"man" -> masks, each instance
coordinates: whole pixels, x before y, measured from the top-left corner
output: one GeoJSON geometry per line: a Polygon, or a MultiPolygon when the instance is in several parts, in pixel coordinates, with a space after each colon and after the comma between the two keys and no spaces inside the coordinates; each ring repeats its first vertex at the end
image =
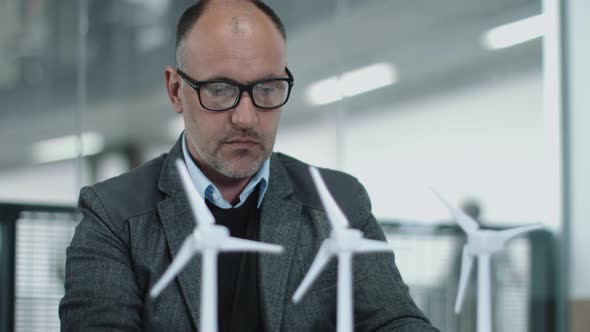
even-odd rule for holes
{"type": "MultiPolygon", "coordinates": [[[[218,223],[228,226],[232,235],[280,245],[285,249],[282,255],[220,254],[218,271],[219,323],[220,331],[334,331],[336,310],[336,262],[331,262],[300,303],[294,304],[291,298],[308,270],[321,243],[330,234],[330,226],[305,164],[285,155],[272,152],[282,106],[287,102],[293,81],[286,62],[286,38],[281,21],[270,8],[258,1],[200,1],[184,13],[179,22],[177,32],[177,68],[167,67],[165,73],[167,91],[174,110],[184,117],[185,131],[171,151],[119,177],[82,189],[80,196],[80,208],[84,216],[68,249],[65,294],[59,308],[63,330],[141,330],[188,331],[197,329],[199,317],[200,256],[195,257],[155,301],[148,297],[149,290],[162,275],[195,225],[174,164],[177,159],[183,159],[196,188],[206,200],[218,223]]],[[[390,254],[358,256],[354,261],[354,279],[355,329],[362,331],[435,331],[412,301],[390,254]]],[[[384,240],[384,236],[371,212],[367,193],[355,178],[337,171],[321,170],[325,181],[354,227],[360,229],[366,237],[384,240]]]]}

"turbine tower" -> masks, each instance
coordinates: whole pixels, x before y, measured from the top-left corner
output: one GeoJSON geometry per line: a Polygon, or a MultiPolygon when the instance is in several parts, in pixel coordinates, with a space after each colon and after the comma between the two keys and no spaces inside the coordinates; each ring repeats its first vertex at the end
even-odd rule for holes
{"type": "Polygon", "coordinates": [[[202,277],[200,303],[201,317],[199,330],[203,332],[217,332],[217,257],[219,252],[256,252],[279,253],[283,250],[282,246],[231,237],[227,228],[220,225],[215,225],[215,220],[202,198],[193,185],[183,160],[177,159],[176,166],[196,222],[196,227],[192,234],[187,237],[173,261],[159,281],[154,285],[150,292],[150,298],[156,298],[184,267],[196,253],[201,253],[203,261],[202,268],[202,277]]]}

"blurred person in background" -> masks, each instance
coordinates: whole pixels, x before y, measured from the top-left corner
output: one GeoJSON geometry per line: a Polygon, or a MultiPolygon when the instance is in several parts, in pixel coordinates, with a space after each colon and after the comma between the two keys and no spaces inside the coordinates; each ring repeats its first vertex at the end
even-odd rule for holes
{"type": "MultiPolygon", "coordinates": [[[[335,329],[337,269],[335,260],[329,264],[300,303],[294,304],[291,298],[307,272],[323,240],[330,235],[331,228],[308,171],[308,165],[287,155],[272,152],[282,108],[288,100],[294,80],[287,66],[285,29],[276,13],[261,1],[199,1],[184,12],[177,26],[177,68],[165,67],[165,83],[173,109],[184,118],[185,130],[169,152],[123,175],[81,189],[79,205],[83,218],[67,251],[65,294],[59,308],[62,330],[73,331],[98,330],[157,330],[180,331],[196,330],[199,320],[199,295],[200,257],[196,256],[156,300],[151,300],[147,293],[162,275],[195,225],[174,164],[177,159],[184,160],[194,185],[205,200],[217,223],[228,227],[232,236],[282,245],[285,249],[281,255],[221,254],[218,263],[218,318],[220,331],[323,331],[335,329]]],[[[355,331],[436,331],[411,299],[391,254],[361,256],[353,261],[355,331]]],[[[368,194],[356,178],[338,171],[323,169],[321,174],[353,227],[362,231],[366,238],[386,240],[372,213],[368,194]]]]}

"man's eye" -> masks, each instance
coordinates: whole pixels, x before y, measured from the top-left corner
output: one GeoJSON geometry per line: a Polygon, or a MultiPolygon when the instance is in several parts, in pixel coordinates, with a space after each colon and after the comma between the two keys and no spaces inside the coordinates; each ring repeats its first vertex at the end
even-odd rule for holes
{"type": "Polygon", "coordinates": [[[275,89],[275,87],[267,86],[262,86],[259,90],[259,92],[266,93],[272,93],[275,89]]]}
{"type": "Polygon", "coordinates": [[[205,87],[205,90],[207,94],[214,96],[228,96],[233,95],[233,93],[234,89],[230,86],[226,84],[210,84],[205,87]]]}
{"type": "Polygon", "coordinates": [[[282,88],[282,86],[280,82],[268,82],[266,83],[255,86],[258,93],[268,94],[273,93],[282,88]]]}

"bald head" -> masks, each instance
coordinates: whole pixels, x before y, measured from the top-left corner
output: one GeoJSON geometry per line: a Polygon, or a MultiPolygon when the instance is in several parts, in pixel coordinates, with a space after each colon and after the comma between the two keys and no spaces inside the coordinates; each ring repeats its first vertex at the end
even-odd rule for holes
{"type": "MultiPolygon", "coordinates": [[[[210,21],[212,16],[215,21],[213,23],[218,23],[216,26],[223,25],[232,32],[236,34],[244,34],[252,31],[252,23],[271,24],[278,34],[286,41],[286,34],[283,23],[275,12],[263,2],[259,0],[200,0],[186,10],[181,17],[177,25],[176,40],[176,59],[178,67],[183,67],[186,48],[186,40],[188,36],[198,23],[202,21],[207,15],[210,21]]],[[[212,22],[208,22],[203,28],[206,30],[212,28],[212,22]]]]}

